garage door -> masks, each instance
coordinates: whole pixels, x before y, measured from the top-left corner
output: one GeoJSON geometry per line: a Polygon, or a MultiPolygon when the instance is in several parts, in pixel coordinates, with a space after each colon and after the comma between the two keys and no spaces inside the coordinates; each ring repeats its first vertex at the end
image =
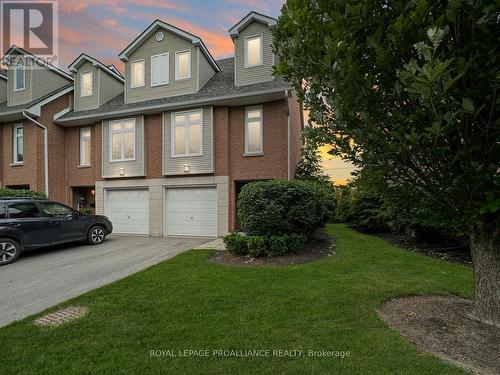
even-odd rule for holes
{"type": "Polygon", "coordinates": [[[166,233],[170,236],[192,236],[213,237],[217,237],[217,191],[215,187],[206,187],[202,188],[168,188],[166,192],[166,233]]]}
{"type": "Polygon", "coordinates": [[[149,234],[149,194],[148,190],[140,189],[125,189],[121,190],[108,190],[106,200],[106,214],[112,222],[114,229],[114,233],[129,234],[149,234]]]}

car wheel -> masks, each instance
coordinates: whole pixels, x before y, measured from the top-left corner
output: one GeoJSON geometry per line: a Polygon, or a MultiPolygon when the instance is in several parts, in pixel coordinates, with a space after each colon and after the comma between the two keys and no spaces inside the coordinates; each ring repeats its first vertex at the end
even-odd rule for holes
{"type": "Polygon", "coordinates": [[[14,262],[19,256],[21,252],[21,246],[18,242],[11,239],[4,238],[0,238],[0,266],[8,264],[14,262]]]}
{"type": "Polygon", "coordinates": [[[94,226],[90,228],[87,239],[89,244],[92,245],[96,245],[101,244],[104,240],[106,236],[105,229],[101,226],[94,226]]]}

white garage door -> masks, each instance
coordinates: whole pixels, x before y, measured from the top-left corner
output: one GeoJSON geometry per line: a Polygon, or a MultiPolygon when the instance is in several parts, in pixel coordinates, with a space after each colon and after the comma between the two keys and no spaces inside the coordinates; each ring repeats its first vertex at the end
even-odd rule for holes
{"type": "Polygon", "coordinates": [[[213,237],[217,237],[217,191],[215,187],[206,187],[202,188],[168,188],[166,192],[166,233],[170,236],[190,236],[213,237]]]}
{"type": "Polygon", "coordinates": [[[121,190],[108,190],[106,200],[106,208],[105,212],[113,224],[113,232],[124,234],[149,234],[149,194],[148,190],[142,189],[125,189],[121,190]]]}

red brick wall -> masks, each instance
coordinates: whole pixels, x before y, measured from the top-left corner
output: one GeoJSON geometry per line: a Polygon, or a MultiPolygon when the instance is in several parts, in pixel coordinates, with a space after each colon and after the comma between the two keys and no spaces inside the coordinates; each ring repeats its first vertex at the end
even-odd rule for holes
{"type": "Polygon", "coordinates": [[[297,164],[300,158],[300,152],[302,144],[303,118],[302,108],[298,101],[295,91],[293,91],[293,96],[288,99],[288,103],[290,114],[291,127],[290,132],[290,161],[291,177],[294,177],[297,164]]]}

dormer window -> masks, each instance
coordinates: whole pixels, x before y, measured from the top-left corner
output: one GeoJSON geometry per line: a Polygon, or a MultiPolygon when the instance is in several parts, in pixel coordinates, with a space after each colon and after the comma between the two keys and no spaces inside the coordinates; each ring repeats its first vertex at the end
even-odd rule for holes
{"type": "Polygon", "coordinates": [[[81,83],[81,97],[85,97],[92,96],[93,92],[93,75],[91,71],[80,74],[82,75],[81,76],[81,80],[80,85],[81,83]]]}
{"type": "Polygon", "coordinates": [[[143,60],[139,60],[131,63],[131,86],[132,88],[144,86],[145,78],[145,61],[143,60]]]}
{"type": "Polygon", "coordinates": [[[263,35],[257,35],[253,36],[245,37],[244,44],[244,62],[246,68],[256,66],[263,65],[263,35]]]}
{"type": "Polygon", "coordinates": [[[20,91],[25,89],[26,88],[25,81],[26,72],[24,66],[19,66],[14,69],[14,91],[20,91]]]}
{"type": "Polygon", "coordinates": [[[175,79],[178,80],[188,79],[191,78],[191,50],[184,51],[180,51],[175,53],[175,79]]]}

